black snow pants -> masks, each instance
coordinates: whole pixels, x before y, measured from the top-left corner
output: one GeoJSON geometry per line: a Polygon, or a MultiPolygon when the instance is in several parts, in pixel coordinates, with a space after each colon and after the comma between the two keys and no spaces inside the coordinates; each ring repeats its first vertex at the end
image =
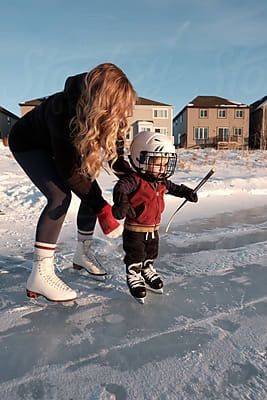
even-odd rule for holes
{"type": "Polygon", "coordinates": [[[158,231],[152,232],[135,232],[124,229],[123,236],[123,247],[125,254],[124,261],[126,265],[126,272],[129,265],[137,263],[145,262],[147,260],[154,260],[158,257],[159,241],[159,236],[158,231]]]}

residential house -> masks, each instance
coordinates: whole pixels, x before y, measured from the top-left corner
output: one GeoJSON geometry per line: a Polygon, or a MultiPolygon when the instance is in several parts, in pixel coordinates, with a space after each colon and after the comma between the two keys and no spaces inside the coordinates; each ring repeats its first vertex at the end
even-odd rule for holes
{"type": "Polygon", "coordinates": [[[0,106],[0,137],[3,141],[3,143],[6,147],[8,144],[8,136],[12,127],[19,118],[19,117],[6,109],[0,106]]]}
{"type": "Polygon", "coordinates": [[[264,97],[256,101],[250,105],[250,123],[249,140],[249,144],[250,148],[255,149],[262,149],[267,150],[267,96],[264,97]]]}
{"type": "MultiPolygon", "coordinates": [[[[138,132],[147,130],[165,134],[172,137],[173,106],[168,104],[167,104],[141,97],[138,97],[136,104],[134,108],[132,117],[130,119],[131,128],[127,136],[126,147],[127,147],[132,139],[138,132]]],[[[48,97],[42,97],[44,98],[35,99],[24,102],[19,104],[21,108],[21,114],[24,115],[25,114],[38,105],[48,97]]]]}
{"type": "Polygon", "coordinates": [[[34,99],[27,101],[19,103],[20,108],[21,112],[21,116],[25,115],[27,113],[43,102],[43,101],[49,96],[45,97],[34,99]]]}
{"type": "Polygon", "coordinates": [[[180,111],[173,119],[173,124],[174,144],[178,147],[192,148],[205,147],[212,147],[218,149],[242,149],[248,147],[249,127],[249,106],[241,103],[235,102],[216,96],[197,96],[180,111]]]}

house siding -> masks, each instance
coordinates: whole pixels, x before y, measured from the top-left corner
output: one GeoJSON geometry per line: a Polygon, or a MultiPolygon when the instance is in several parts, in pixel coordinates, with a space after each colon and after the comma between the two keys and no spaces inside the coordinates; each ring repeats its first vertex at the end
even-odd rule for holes
{"type": "Polygon", "coordinates": [[[242,136],[237,137],[231,141],[235,141],[240,145],[242,145],[248,141],[249,131],[249,108],[240,108],[244,113],[244,118],[236,118],[235,115],[237,108],[234,107],[228,108],[225,107],[227,118],[218,118],[218,108],[208,108],[208,118],[199,118],[199,108],[188,108],[188,118],[187,141],[187,147],[192,147],[197,145],[199,141],[194,138],[194,129],[197,127],[208,127],[208,139],[207,143],[215,144],[218,138],[218,128],[229,128],[229,136],[230,138],[234,136],[234,128],[242,128],[243,132],[242,136]]]}
{"type": "Polygon", "coordinates": [[[21,112],[21,116],[23,116],[36,107],[36,105],[22,105],[20,106],[21,112]]]}
{"type": "Polygon", "coordinates": [[[0,137],[5,145],[8,145],[8,136],[10,132],[11,129],[16,122],[19,118],[13,114],[0,109],[0,137]]]}
{"type": "Polygon", "coordinates": [[[130,120],[131,128],[129,138],[131,140],[137,132],[134,129],[134,125],[136,125],[136,122],[148,121],[151,122],[152,130],[156,128],[167,128],[167,136],[172,136],[173,132],[172,126],[173,112],[173,106],[168,105],[164,106],[160,106],[155,104],[156,105],[136,105],[133,111],[133,115],[130,120]],[[163,110],[168,109],[168,118],[154,118],[154,113],[155,108],[157,110],[163,110]]]}
{"type": "Polygon", "coordinates": [[[255,149],[261,149],[266,150],[267,148],[267,104],[263,104],[262,107],[260,107],[255,110],[251,107],[250,119],[250,123],[249,142],[250,148],[255,149]]]}
{"type": "Polygon", "coordinates": [[[186,135],[187,129],[187,115],[186,111],[183,111],[174,121],[173,126],[173,130],[174,142],[175,146],[185,146],[186,135]]]}

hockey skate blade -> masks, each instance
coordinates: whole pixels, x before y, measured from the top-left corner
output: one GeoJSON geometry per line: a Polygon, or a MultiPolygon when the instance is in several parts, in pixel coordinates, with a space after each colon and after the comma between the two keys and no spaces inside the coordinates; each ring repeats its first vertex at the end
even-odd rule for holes
{"type": "Polygon", "coordinates": [[[145,298],[138,298],[133,296],[133,297],[138,303],[143,305],[145,301],[145,298]]]}
{"type": "Polygon", "coordinates": [[[159,289],[154,289],[152,288],[148,285],[146,285],[146,287],[148,290],[157,294],[162,294],[164,293],[163,288],[159,289]]]}

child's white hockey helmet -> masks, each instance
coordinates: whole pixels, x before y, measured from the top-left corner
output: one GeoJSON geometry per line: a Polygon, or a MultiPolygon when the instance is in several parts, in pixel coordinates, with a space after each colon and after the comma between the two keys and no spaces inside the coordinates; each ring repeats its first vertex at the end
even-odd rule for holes
{"type": "Polygon", "coordinates": [[[177,159],[177,155],[173,144],[171,138],[165,135],[149,131],[142,131],[134,137],[130,146],[130,154],[129,159],[134,169],[139,173],[158,181],[163,180],[173,175],[176,167],[177,159]]]}

